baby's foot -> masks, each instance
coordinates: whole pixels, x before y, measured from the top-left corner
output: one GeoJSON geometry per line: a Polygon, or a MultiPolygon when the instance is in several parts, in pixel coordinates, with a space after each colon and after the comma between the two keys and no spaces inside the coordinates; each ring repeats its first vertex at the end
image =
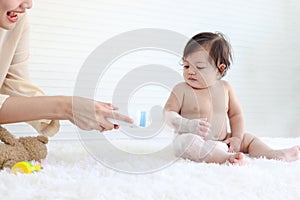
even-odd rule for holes
{"type": "Polygon", "coordinates": [[[288,149],[273,150],[271,151],[269,156],[267,158],[280,160],[288,162],[291,162],[299,159],[298,156],[298,155],[300,151],[300,146],[293,146],[295,147],[287,148],[288,149]]]}
{"type": "Polygon", "coordinates": [[[230,155],[228,160],[231,164],[236,165],[244,165],[246,163],[244,154],[240,152],[238,152],[238,153],[230,155]]]}

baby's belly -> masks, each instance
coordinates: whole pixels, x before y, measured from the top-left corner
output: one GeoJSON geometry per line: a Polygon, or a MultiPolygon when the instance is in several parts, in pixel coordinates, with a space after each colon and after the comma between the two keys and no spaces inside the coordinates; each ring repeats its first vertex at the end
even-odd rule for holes
{"type": "Polygon", "coordinates": [[[222,141],[226,138],[227,134],[226,117],[222,114],[216,114],[215,113],[214,118],[209,119],[209,123],[211,124],[211,131],[206,138],[206,139],[222,141]]]}
{"type": "Polygon", "coordinates": [[[218,130],[211,130],[211,131],[205,138],[206,140],[210,140],[221,141],[225,140],[225,139],[227,135],[227,131],[225,127],[224,129],[218,130]]]}

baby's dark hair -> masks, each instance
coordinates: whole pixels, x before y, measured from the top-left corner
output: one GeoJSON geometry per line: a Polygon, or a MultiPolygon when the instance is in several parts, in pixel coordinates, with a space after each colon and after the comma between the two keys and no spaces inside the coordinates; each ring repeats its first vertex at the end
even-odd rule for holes
{"type": "Polygon", "coordinates": [[[227,71],[230,67],[232,59],[231,45],[230,44],[225,38],[225,37],[222,33],[218,32],[214,33],[210,32],[202,32],[194,36],[189,40],[184,49],[183,58],[185,58],[192,53],[199,50],[201,48],[206,50],[207,51],[210,58],[210,62],[215,66],[217,66],[221,64],[225,64],[226,68],[224,73],[221,73],[223,78],[225,75],[227,71]]]}

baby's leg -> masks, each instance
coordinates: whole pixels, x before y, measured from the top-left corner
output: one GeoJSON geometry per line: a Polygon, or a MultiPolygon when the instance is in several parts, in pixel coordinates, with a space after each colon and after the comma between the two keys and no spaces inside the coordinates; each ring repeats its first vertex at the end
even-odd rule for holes
{"type": "Polygon", "coordinates": [[[251,157],[265,157],[268,159],[275,159],[289,162],[294,161],[298,159],[298,155],[300,150],[300,146],[295,146],[290,148],[284,149],[275,150],[271,148],[256,137],[250,134],[245,134],[242,143],[241,147],[241,151],[245,153],[249,153],[250,158],[251,157]]]}
{"type": "Polygon", "coordinates": [[[174,141],[174,145],[175,155],[178,157],[186,158],[197,162],[201,162],[203,161],[209,163],[217,163],[221,164],[226,162],[227,160],[234,164],[244,164],[244,155],[241,153],[236,153],[234,154],[228,153],[228,149],[225,143],[210,140],[204,141],[200,136],[192,134],[181,134],[176,137],[174,141]]]}

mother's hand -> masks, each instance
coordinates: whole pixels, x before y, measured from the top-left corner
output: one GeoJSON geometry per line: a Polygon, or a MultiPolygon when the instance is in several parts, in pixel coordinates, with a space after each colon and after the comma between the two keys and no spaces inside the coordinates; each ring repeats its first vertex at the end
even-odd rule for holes
{"type": "Polygon", "coordinates": [[[73,97],[72,106],[72,116],[70,116],[70,121],[81,129],[86,130],[100,130],[101,132],[105,131],[119,128],[119,126],[110,122],[107,118],[112,118],[116,120],[120,120],[129,123],[133,123],[132,119],[115,111],[119,109],[109,103],[100,102],[81,97],[73,97]]]}

